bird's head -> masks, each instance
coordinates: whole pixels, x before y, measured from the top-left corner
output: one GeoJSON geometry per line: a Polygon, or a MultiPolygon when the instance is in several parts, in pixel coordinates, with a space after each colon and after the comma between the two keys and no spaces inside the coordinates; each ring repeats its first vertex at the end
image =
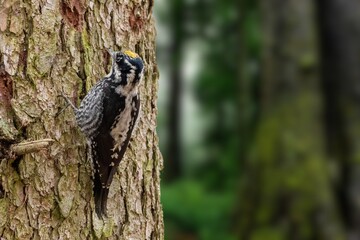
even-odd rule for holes
{"type": "Polygon", "coordinates": [[[112,57],[113,61],[112,68],[112,73],[116,76],[114,77],[121,81],[120,82],[121,85],[125,85],[131,83],[134,85],[138,84],[142,77],[144,66],[143,62],[139,55],[131,51],[127,50],[122,52],[121,51],[117,52],[115,52],[109,51],[112,57]]]}

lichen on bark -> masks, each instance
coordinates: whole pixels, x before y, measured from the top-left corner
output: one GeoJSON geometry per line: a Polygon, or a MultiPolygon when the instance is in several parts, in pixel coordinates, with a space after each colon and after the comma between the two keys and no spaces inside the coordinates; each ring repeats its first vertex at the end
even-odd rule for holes
{"type": "MultiPolygon", "coordinates": [[[[156,100],[158,76],[155,59],[155,36],[154,21],[151,15],[152,1],[101,1],[83,0],[19,1],[15,4],[9,0],[5,0],[0,16],[0,63],[6,76],[10,78],[13,86],[8,102],[11,110],[9,129],[0,125],[2,136],[7,141],[18,142],[51,138],[55,142],[46,149],[16,157],[15,161],[2,156],[0,164],[1,187],[4,191],[4,195],[0,200],[0,235],[6,239],[94,239],[98,238],[119,239],[163,239],[163,225],[159,186],[162,161],[156,134],[156,100]],[[142,112],[128,149],[111,186],[108,203],[109,220],[100,221],[93,212],[91,170],[86,151],[86,142],[76,125],[73,112],[69,108],[58,114],[66,104],[59,95],[64,94],[78,104],[87,91],[108,71],[110,62],[105,49],[119,50],[129,49],[137,52],[145,60],[146,72],[140,89],[142,112]]],[[[9,145],[1,141],[1,148],[9,145]]],[[[4,113],[0,111],[2,118],[4,113]]]]}

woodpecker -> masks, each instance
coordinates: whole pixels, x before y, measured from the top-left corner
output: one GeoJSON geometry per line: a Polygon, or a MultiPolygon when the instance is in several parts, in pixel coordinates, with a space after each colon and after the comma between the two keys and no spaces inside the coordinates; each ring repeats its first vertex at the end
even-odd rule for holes
{"type": "Polygon", "coordinates": [[[99,218],[107,217],[107,201],[109,190],[112,180],[117,168],[123,157],[128,145],[137,120],[139,116],[140,108],[140,104],[139,85],[143,76],[144,64],[139,55],[131,51],[117,52],[108,51],[112,57],[112,65],[110,73],[93,86],[81,102],[80,106],[77,108],[66,98],[68,102],[72,107],[75,113],[76,121],[81,130],[85,134],[89,146],[93,169],[93,190],[95,205],[95,212],[99,218]]]}

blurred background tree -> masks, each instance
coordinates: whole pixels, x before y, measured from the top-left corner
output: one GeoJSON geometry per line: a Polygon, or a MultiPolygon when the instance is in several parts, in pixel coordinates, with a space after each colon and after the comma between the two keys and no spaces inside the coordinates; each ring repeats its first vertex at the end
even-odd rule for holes
{"type": "Polygon", "coordinates": [[[177,0],[171,1],[157,0],[156,5],[158,32],[158,58],[160,70],[159,123],[160,145],[164,154],[164,179],[162,187],[162,199],[164,210],[166,239],[260,239],[360,239],[358,227],[360,223],[360,145],[360,28],[360,2],[353,0],[286,1],[282,0],[177,0]]]}

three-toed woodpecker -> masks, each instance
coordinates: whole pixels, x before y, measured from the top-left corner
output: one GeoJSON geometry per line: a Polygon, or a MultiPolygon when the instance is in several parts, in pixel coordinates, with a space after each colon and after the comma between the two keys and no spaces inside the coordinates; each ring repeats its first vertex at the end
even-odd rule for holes
{"type": "Polygon", "coordinates": [[[142,59],[135,53],[128,50],[123,52],[110,52],[113,61],[112,65],[111,72],[101,80],[93,87],[89,91],[82,101],[79,108],[70,103],[75,112],[76,121],[82,132],[86,135],[93,165],[93,179],[94,183],[93,187],[95,204],[95,211],[100,219],[103,215],[107,216],[106,208],[109,189],[111,182],[119,164],[123,157],[127,147],[137,119],[139,115],[140,106],[139,85],[143,75],[144,65],[142,59]]]}

